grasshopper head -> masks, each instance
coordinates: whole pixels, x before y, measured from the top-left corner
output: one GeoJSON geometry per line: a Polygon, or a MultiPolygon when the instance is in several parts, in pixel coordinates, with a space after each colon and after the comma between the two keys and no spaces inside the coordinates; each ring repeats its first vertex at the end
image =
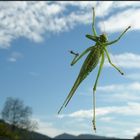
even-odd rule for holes
{"type": "Polygon", "coordinates": [[[102,42],[103,43],[108,41],[107,35],[106,34],[102,34],[98,37],[100,38],[100,42],[102,42]]]}

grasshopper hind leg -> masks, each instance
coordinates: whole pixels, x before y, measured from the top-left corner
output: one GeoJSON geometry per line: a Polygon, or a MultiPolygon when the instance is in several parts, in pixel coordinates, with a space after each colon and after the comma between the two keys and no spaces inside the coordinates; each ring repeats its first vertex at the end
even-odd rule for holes
{"type": "Polygon", "coordinates": [[[93,91],[93,118],[92,122],[93,124],[93,128],[96,134],[96,124],[95,111],[96,104],[95,91],[93,91]]]}
{"type": "Polygon", "coordinates": [[[96,88],[100,74],[104,63],[104,53],[102,53],[101,60],[98,72],[95,83],[93,89],[93,121],[92,119],[93,127],[93,128],[96,133],[96,109],[95,111],[96,107],[96,95],[95,97],[96,93],[96,88]]]}

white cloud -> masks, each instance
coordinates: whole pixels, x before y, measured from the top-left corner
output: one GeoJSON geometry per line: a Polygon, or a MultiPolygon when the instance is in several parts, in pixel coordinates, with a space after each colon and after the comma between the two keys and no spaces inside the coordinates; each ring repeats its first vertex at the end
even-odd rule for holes
{"type": "Polygon", "coordinates": [[[140,14],[140,3],[138,2],[130,1],[126,1],[124,2],[120,1],[118,2],[114,2],[111,6],[112,11],[115,10],[117,10],[117,13],[113,14],[114,15],[107,17],[109,18],[104,18],[104,21],[100,21],[98,25],[102,32],[104,29],[104,25],[105,27],[105,31],[111,33],[121,31],[121,32],[126,28],[129,26],[131,26],[131,29],[129,31],[135,30],[139,30],[140,28],[140,24],[138,18],[139,20],[140,14]]]}
{"type": "Polygon", "coordinates": [[[57,22],[55,23],[55,19],[56,19],[55,15],[59,14],[63,11],[63,7],[61,7],[58,5],[54,4],[48,5],[48,3],[46,2],[28,2],[22,1],[24,2],[1,2],[0,5],[1,8],[0,13],[0,20],[2,21],[0,24],[1,29],[0,34],[0,47],[8,47],[13,39],[20,37],[24,37],[34,41],[37,42],[43,41],[42,40],[42,34],[43,34],[45,30],[50,30],[54,28],[56,28],[55,30],[57,30],[57,26],[54,25],[58,23],[57,22]],[[55,18],[54,19],[52,22],[51,18],[55,18]]]}
{"type": "MultiPolygon", "coordinates": [[[[139,69],[140,67],[139,63],[140,61],[140,54],[128,53],[127,51],[126,53],[118,54],[110,54],[110,57],[112,61],[113,64],[114,62],[114,64],[124,68],[129,68],[127,69],[134,68],[132,69],[137,68],[139,69]],[[115,63],[112,59],[112,58],[117,61],[117,64],[115,64],[115,63]]],[[[109,63],[107,59],[107,57],[105,61],[105,66],[111,66],[112,67],[109,63]]]]}
{"type": "Polygon", "coordinates": [[[134,8],[139,7],[140,7],[140,3],[137,1],[128,1],[122,2],[124,1],[117,1],[119,2],[115,2],[115,7],[123,8],[128,7],[129,7],[129,6],[134,8]]]}
{"type": "Polygon", "coordinates": [[[100,121],[105,122],[109,122],[114,121],[114,118],[112,117],[102,117],[101,116],[100,121]]]}
{"type": "Polygon", "coordinates": [[[49,122],[43,121],[37,118],[33,119],[36,120],[37,124],[38,122],[38,130],[36,130],[36,131],[41,133],[50,137],[53,137],[62,133],[64,132],[58,128],[55,127],[52,122],[49,122]]]}
{"type": "Polygon", "coordinates": [[[23,57],[23,55],[21,53],[17,52],[12,52],[9,58],[8,59],[9,62],[16,62],[18,58],[19,59],[23,57]]]}
{"type": "Polygon", "coordinates": [[[78,9],[77,11],[68,12],[68,16],[64,14],[65,11],[69,11],[66,7],[69,5],[75,6],[81,7],[88,5],[90,5],[84,2],[79,5],[78,3],[75,5],[74,2],[66,3],[68,2],[28,2],[22,1],[24,2],[1,2],[0,5],[1,9],[0,10],[0,21],[1,19],[0,28],[1,26],[0,35],[0,48],[5,48],[9,47],[12,40],[20,37],[24,37],[28,39],[32,40],[36,42],[39,42],[43,40],[43,36],[42,36],[45,32],[50,33],[56,33],[61,32],[73,27],[75,24],[85,22],[83,21],[87,21],[91,18],[90,17],[88,13],[84,13],[78,9]]]}
{"type": "MultiPolygon", "coordinates": [[[[135,102],[133,101],[139,102],[140,100],[140,93],[139,95],[140,89],[140,82],[131,82],[133,83],[123,84],[114,84],[102,86],[99,86],[97,89],[98,92],[102,94],[102,96],[106,97],[107,98],[107,101],[106,100],[106,99],[102,98],[104,99],[100,99],[106,102],[116,102],[120,103],[118,102],[135,102]]],[[[91,89],[90,90],[91,92],[91,89]]]]}
{"type": "MultiPolygon", "coordinates": [[[[140,4],[136,2],[120,2],[108,1],[104,2],[88,1],[74,2],[76,1],[65,2],[39,1],[41,2],[29,1],[31,2],[23,1],[17,2],[0,2],[0,21],[1,19],[0,26],[1,27],[0,34],[0,48],[6,48],[10,46],[11,41],[20,37],[24,37],[35,42],[43,41],[43,34],[46,33],[48,34],[53,33],[57,33],[69,30],[78,24],[88,24],[92,22],[92,7],[95,7],[96,17],[101,17],[108,16],[105,21],[105,27],[107,32],[114,32],[119,31],[123,29],[127,26],[131,24],[133,28],[130,30],[139,30],[140,28],[139,20],[140,12],[138,8],[140,4]],[[117,15],[109,15],[113,10],[117,10],[117,15]],[[69,7],[73,7],[73,9],[71,12],[69,7]],[[125,18],[125,23],[124,21],[125,18]]],[[[100,29],[103,30],[102,20],[99,24],[100,29]]]]}
{"type": "MultiPolygon", "coordinates": [[[[140,28],[140,23],[138,19],[139,19],[140,15],[140,9],[129,9],[127,10],[126,10],[122,12],[117,13],[117,14],[110,17],[106,20],[104,21],[104,25],[106,28],[105,27],[106,32],[116,32],[121,31],[121,32],[125,30],[128,26],[132,26],[130,27],[132,28],[127,31],[134,30],[139,30],[140,28]]],[[[103,30],[102,21],[99,23],[99,27],[103,30]]]]}
{"type": "Polygon", "coordinates": [[[132,82],[134,83],[124,84],[115,84],[103,86],[99,86],[97,90],[104,92],[116,92],[116,88],[117,90],[117,92],[122,92],[126,91],[133,92],[131,91],[139,92],[140,90],[140,82],[132,82]]]}
{"type": "Polygon", "coordinates": [[[129,91],[131,92],[122,92],[116,93],[112,95],[111,94],[109,98],[113,100],[124,101],[122,102],[127,101],[140,101],[140,97],[138,93],[133,92],[129,91]],[[132,95],[132,93],[133,93],[133,94],[132,95]]]}
{"type": "MultiPolygon", "coordinates": [[[[51,120],[52,118],[55,119],[52,121],[46,121],[43,119],[44,120],[38,119],[41,117],[35,117],[34,119],[38,124],[38,129],[35,131],[40,133],[46,135],[52,138],[63,133],[67,133],[75,135],[77,135],[87,132],[84,130],[87,130],[88,125],[80,122],[79,126],[78,124],[77,126],[76,123],[79,123],[79,119],[77,120],[64,121],[63,120],[63,124],[60,124],[60,126],[55,124],[56,119],[57,119],[56,117],[54,118],[53,117],[55,116],[51,116],[51,120]],[[74,129],[73,127],[74,125],[74,129]],[[83,126],[83,130],[82,128],[83,126]]],[[[46,120],[46,117],[45,118],[46,120]]]]}
{"type": "MultiPolygon", "coordinates": [[[[129,124],[128,120],[125,124],[125,121],[119,122],[119,125],[116,124],[115,121],[116,123],[116,120],[115,120],[111,122],[110,124],[114,125],[114,124],[115,123],[115,125],[116,125],[119,126],[117,129],[114,127],[110,127],[110,125],[102,126],[100,127],[100,131],[102,131],[106,136],[110,137],[114,137],[122,139],[132,139],[140,132],[139,129],[140,129],[138,125],[135,125],[135,123],[129,124]],[[125,125],[125,129],[124,127],[125,125]]],[[[110,123],[109,122],[107,122],[108,124],[110,123]]],[[[117,122],[118,124],[118,121],[117,122]]]]}
{"type": "MultiPolygon", "coordinates": [[[[116,114],[128,116],[134,115],[135,116],[140,115],[140,103],[134,102],[128,102],[128,104],[123,106],[116,106],[100,107],[96,108],[96,115],[98,116],[102,116],[110,114],[116,114]]],[[[80,118],[92,118],[93,116],[92,117],[93,113],[93,110],[91,109],[89,110],[81,110],[68,114],[63,114],[62,113],[61,118],[65,117],[80,118]]]]}

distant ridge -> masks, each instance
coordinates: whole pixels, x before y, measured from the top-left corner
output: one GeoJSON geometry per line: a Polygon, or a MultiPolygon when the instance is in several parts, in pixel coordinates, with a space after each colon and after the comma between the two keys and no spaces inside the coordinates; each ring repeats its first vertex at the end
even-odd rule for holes
{"type": "Polygon", "coordinates": [[[110,137],[100,136],[88,134],[81,134],[77,136],[65,133],[64,133],[62,134],[61,134],[53,138],[54,139],[119,139],[117,138],[110,137]]]}
{"type": "MultiPolygon", "coordinates": [[[[29,135],[28,140],[43,140],[58,139],[122,139],[120,138],[108,137],[95,135],[89,134],[82,134],[78,135],[78,136],[66,133],[61,134],[52,138],[44,134],[41,134],[37,132],[32,131],[34,132],[28,132],[29,135]]],[[[5,129],[2,128],[7,128],[7,130],[10,134],[10,129],[11,125],[7,123],[0,119],[0,140],[14,140],[10,138],[8,136],[2,135],[3,133],[1,132],[5,129]]],[[[25,131],[18,128],[16,128],[16,129],[21,131],[21,135],[20,135],[22,139],[19,140],[27,140],[24,136],[23,138],[22,132],[23,132],[25,131]]],[[[133,138],[135,140],[140,140],[140,132],[138,135],[133,138]]]]}

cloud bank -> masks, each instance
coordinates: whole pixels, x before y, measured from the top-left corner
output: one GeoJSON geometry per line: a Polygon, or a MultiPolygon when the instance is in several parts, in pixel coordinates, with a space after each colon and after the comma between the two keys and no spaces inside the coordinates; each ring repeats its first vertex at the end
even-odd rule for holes
{"type": "Polygon", "coordinates": [[[103,2],[105,1],[99,2],[93,1],[83,1],[79,2],[69,1],[64,2],[58,1],[53,2],[51,1],[42,1],[38,2],[32,1],[26,1],[8,2],[0,1],[0,21],[1,19],[0,26],[0,48],[6,48],[10,47],[10,43],[15,39],[22,37],[26,38],[35,42],[40,42],[44,39],[43,35],[45,34],[49,35],[63,32],[71,29],[80,24],[88,24],[92,22],[92,15],[91,8],[95,6],[96,12],[96,17],[101,19],[97,24],[101,31],[104,30],[105,26],[106,31],[111,33],[120,31],[129,25],[133,25],[131,30],[140,30],[139,16],[140,17],[140,2],[121,2],[109,1],[103,2]],[[117,11],[117,13],[112,14],[113,10],[117,11]],[[104,18],[104,26],[102,23],[104,18]]]}
{"type": "MultiPolygon", "coordinates": [[[[130,115],[134,116],[132,115],[137,116],[135,115],[139,116],[140,114],[140,103],[136,102],[128,102],[128,104],[123,106],[114,106],[102,107],[98,107],[96,110],[96,115],[98,116],[102,116],[110,114],[118,114],[122,116],[124,115],[125,116],[130,116],[130,115]],[[132,112],[133,109],[133,114],[132,112]]],[[[58,116],[61,118],[66,117],[79,118],[83,118],[85,119],[90,118],[90,120],[93,116],[92,117],[93,113],[92,114],[93,110],[91,109],[89,110],[79,110],[75,112],[68,114],[64,114],[58,116]]]]}

